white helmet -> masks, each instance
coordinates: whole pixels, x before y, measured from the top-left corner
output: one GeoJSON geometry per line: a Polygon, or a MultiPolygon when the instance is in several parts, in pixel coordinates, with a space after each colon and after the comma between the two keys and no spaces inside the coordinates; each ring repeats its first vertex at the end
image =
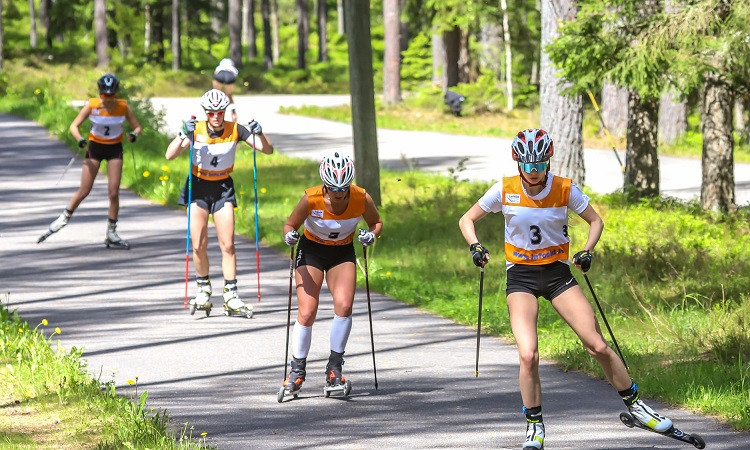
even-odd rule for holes
{"type": "Polygon", "coordinates": [[[355,176],[355,167],[352,158],[337,151],[325,156],[324,156],[320,164],[319,172],[322,180],[327,186],[336,187],[343,187],[348,186],[352,183],[355,176]]]}
{"type": "Polygon", "coordinates": [[[533,128],[520,131],[514,139],[511,145],[512,149],[512,156],[514,160],[523,163],[535,163],[549,160],[554,155],[554,145],[552,139],[545,130],[533,128]]]}
{"type": "Polygon", "coordinates": [[[226,110],[226,109],[230,103],[229,97],[225,93],[220,90],[216,89],[211,89],[204,94],[201,99],[201,105],[205,111],[217,111],[226,110]]]}

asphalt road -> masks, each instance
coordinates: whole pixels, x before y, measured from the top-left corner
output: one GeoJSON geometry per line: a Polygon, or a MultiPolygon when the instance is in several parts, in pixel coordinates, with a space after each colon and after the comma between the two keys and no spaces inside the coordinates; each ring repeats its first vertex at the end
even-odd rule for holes
{"type": "MultiPolygon", "coordinates": [[[[4,213],[0,217],[0,254],[4,263],[0,275],[0,292],[8,292],[10,305],[34,326],[46,317],[50,328],[61,327],[64,347],[83,347],[89,370],[104,381],[114,379],[122,395],[135,396],[135,388],[126,382],[137,377],[139,391],[148,390],[150,407],[167,408],[175,430],[187,421],[194,427],[193,436],[207,431],[209,443],[223,449],[317,447],[360,448],[520,448],[525,430],[517,384],[517,358],[514,348],[496,337],[483,336],[480,377],[474,378],[475,330],[372,293],[379,390],[374,390],[365,292],[356,293],[354,320],[344,370],[354,386],[350,399],[322,397],[332,306],[328,293],[324,292],[308,365],[308,377],[300,399],[277,403],[275,394],[282,382],[289,266],[288,255],[262,247],[262,299],[252,320],[224,317],[218,308],[209,318],[183,310],[185,217],[183,211],[144,200],[123,189],[119,233],[133,244],[130,251],[107,250],[104,246],[107,198],[105,180],[99,179],[69,225],[42,244],[35,244],[79,184],[80,160],[55,185],[72,153],[37,124],[0,114],[0,198],[4,213]]],[[[617,418],[624,406],[610,385],[579,373],[565,373],[545,362],[541,365],[547,433],[546,448],[605,449],[686,448],[682,443],[644,431],[625,428],[617,418]]],[[[734,432],[713,419],[650,401],[684,430],[701,434],[711,448],[750,449],[750,434],[734,432]]],[[[254,241],[237,236],[239,290],[249,301],[255,290],[254,241]]],[[[220,287],[219,256],[213,228],[209,235],[214,286],[220,287]]]]}

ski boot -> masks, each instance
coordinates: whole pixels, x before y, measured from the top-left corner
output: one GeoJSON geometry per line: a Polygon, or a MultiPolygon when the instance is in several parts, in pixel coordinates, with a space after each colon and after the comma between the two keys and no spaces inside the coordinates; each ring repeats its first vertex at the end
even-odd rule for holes
{"type": "Polygon", "coordinates": [[[116,222],[109,222],[107,230],[106,237],[104,242],[107,248],[130,250],[130,244],[126,241],[121,238],[116,232],[116,222]]]}
{"type": "Polygon", "coordinates": [[[224,315],[229,316],[238,315],[243,316],[249,319],[253,317],[253,309],[252,305],[246,304],[239,298],[236,288],[234,289],[228,289],[225,285],[224,292],[224,315]]]}
{"type": "Polygon", "coordinates": [[[189,311],[192,316],[196,310],[204,310],[206,317],[210,316],[212,306],[210,299],[212,292],[210,281],[206,282],[198,282],[198,289],[195,298],[190,300],[189,305],[189,311]]]}
{"type": "Polygon", "coordinates": [[[38,244],[46,240],[48,237],[57,232],[68,224],[72,216],[68,214],[67,209],[62,212],[59,217],[52,222],[49,226],[49,230],[39,238],[37,242],[38,244]]]}
{"type": "Polygon", "coordinates": [[[527,422],[526,440],[525,441],[522,448],[524,450],[543,450],[544,448],[545,428],[543,423],[539,422],[527,422]]]}
{"type": "Polygon", "coordinates": [[[345,378],[342,374],[342,365],[344,364],[343,353],[339,353],[332,350],[329,359],[326,369],[326,385],[324,388],[324,393],[325,397],[329,397],[332,392],[342,392],[344,397],[350,394],[352,386],[350,381],[345,378]]]}
{"type": "Polygon", "coordinates": [[[641,400],[639,398],[628,407],[629,412],[624,412],[620,414],[620,419],[627,427],[631,428],[636,427],[657,433],[692,445],[699,449],[705,448],[705,442],[698,434],[688,434],[674,427],[670,419],[655,412],[641,400]]]}
{"type": "Polygon", "coordinates": [[[293,357],[293,360],[290,362],[291,370],[277,394],[277,400],[280,404],[285,396],[289,396],[298,397],[303,382],[304,382],[306,374],[306,358],[301,358],[301,359],[293,357]]]}

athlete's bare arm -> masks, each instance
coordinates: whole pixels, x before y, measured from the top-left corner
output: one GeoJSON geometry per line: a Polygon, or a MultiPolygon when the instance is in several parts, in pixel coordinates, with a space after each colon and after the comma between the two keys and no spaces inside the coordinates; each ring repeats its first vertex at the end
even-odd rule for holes
{"type": "Polygon", "coordinates": [[[165,157],[168,160],[173,160],[178,156],[186,149],[190,146],[190,138],[177,136],[173,140],[169,145],[166,152],[165,157]]]}
{"type": "Polygon", "coordinates": [[[82,137],[79,130],[80,125],[89,117],[91,110],[89,103],[87,102],[85,106],[81,110],[70,125],[69,130],[71,134],[75,139],[78,142],[82,137]]]}
{"type": "MultiPolygon", "coordinates": [[[[256,149],[266,154],[272,154],[274,149],[273,145],[270,141],[265,134],[262,133],[256,136],[255,143],[256,149]]],[[[253,145],[253,135],[252,135],[245,141],[252,147],[253,145]]]]}
{"type": "Polygon", "coordinates": [[[468,245],[470,245],[479,241],[476,235],[474,224],[478,221],[485,217],[488,213],[481,208],[477,202],[460,218],[459,223],[459,227],[468,245]]]}
{"type": "Polygon", "coordinates": [[[309,203],[308,198],[306,193],[300,200],[290,215],[286,222],[284,226],[282,235],[286,235],[289,231],[297,230],[301,227],[308,215],[308,205],[309,203]]]}
{"type": "Polygon", "coordinates": [[[129,105],[127,108],[126,116],[127,122],[131,125],[132,129],[135,134],[140,136],[141,132],[141,127],[129,105]]]}
{"type": "Polygon", "coordinates": [[[604,225],[603,221],[599,215],[590,204],[589,204],[585,210],[578,215],[585,220],[589,224],[590,228],[587,241],[584,250],[592,251],[598,242],[604,229],[604,225]]]}
{"type": "Polygon", "coordinates": [[[365,211],[363,215],[364,220],[368,225],[370,233],[371,231],[377,237],[379,237],[381,233],[383,224],[378,211],[371,196],[366,193],[366,200],[365,211]]]}

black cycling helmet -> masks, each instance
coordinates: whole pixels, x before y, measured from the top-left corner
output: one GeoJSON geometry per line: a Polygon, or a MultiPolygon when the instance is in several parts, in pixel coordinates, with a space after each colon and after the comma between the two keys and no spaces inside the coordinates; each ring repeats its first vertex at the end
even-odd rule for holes
{"type": "Polygon", "coordinates": [[[119,81],[117,77],[111,73],[107,73],[102,76],[97,82],[100,94],[116,94],[118,90],[119,86],[119,81]]]}

